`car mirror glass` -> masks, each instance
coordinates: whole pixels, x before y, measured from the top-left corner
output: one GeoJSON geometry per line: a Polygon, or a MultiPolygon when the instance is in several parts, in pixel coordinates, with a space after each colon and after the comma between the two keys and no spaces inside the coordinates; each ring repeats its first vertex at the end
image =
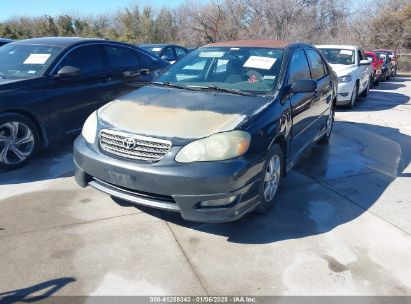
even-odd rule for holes
{"type": "Polygon", "coordinates": [[[80,69],[76,67],[70,66],[64,66],[57,72],[57,76],[60,78],[64,78],[71,77],[79,76],[81,73],[80,69]]]}

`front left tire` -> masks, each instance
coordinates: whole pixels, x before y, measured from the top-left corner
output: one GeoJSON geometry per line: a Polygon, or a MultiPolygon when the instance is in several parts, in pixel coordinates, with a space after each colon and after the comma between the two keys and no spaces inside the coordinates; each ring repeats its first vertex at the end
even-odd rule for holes
{"type": "Polygon", "coordinates": [[[266,160],[261,173],[260,186],[260,203],[257,208],[255,212],[261,213],[265,213],[269,211],[275,204],[275,198],[278,191],[279,186],[280,182],[284,169],[284,157],[282,149],[280,145],[274,144],[272,148],[268,152],[266,160]]]}
{"type": "Polygon", "coordinates": [[[15,169],[23,166],[28,163],[39,149],[40,137],[37,129],[33,122],[24,116],[19,114],[9,113],[4,114],[0,114],[0,169],[7,170],[15,169]]]}

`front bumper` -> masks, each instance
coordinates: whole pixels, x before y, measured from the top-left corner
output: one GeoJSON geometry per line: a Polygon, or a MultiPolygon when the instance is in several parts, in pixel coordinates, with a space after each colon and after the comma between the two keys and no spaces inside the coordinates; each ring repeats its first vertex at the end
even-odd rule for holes
{"type": "Polygon", "coordinates": [[[345,105],[349,104],[352,96],[353,90],[355,83],[355,81],[350,81],[352,82],[339,82],[338,85],[338,92],[336,105],[339,106],[345,105]]]}
{"type": "Polygon", "coordinates": [[[259,186],[260,173],[263,165],[262,161],[239,158],[227,161],[181,164],[174,161],[174,150],[179,148],[174,146],[162,161],[154,163],[142,162],[126,159],[104,154],[96,147],[86,143],[83,137],[79,135],[74,144],[75,179],[80,186],[85,187],[89,185],[112,196],[138,204],[166,210],[180,212],[184,219],[203,222],[224,222],[236,220],[255,208],[258,204],[259,186]],[[227,198],[236,196],[236,200],[228,205],[213,207],[201,207],[200,202],[227,198]]]}

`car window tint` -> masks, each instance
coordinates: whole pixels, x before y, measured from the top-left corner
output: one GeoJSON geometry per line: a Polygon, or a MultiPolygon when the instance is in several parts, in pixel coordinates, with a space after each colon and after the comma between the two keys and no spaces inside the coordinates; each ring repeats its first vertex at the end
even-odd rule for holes
{"type": "Polygon", "coordinates": [[[311,79],[310,71],[306,56],[305,55],[303,51],[304,50],[299,50],[294,53],[290,63],[289,84],[293,83],[298,80],[311,79]]]}
{"type": "Polygon", "coordinates": [[[163,58],[167,60],[175,60],[175,56],[173,50],[172,51],[171,47],[166,47],[163,52],[162,57],[163,58]]]}
{"type": "Polygon", "coordinates": [[[312,50],[307,50],[307,55],[311,65],[311,70],[312,78],[316,80],[320,79],[322,77],[326,74],[324,69],[324,65],[323,61],[320,56],[316,51],[312,50]]]}
{"type": "Polygon", "coordinates": [[[132,67],[140,67],[140,59],[139,55],[137,51],[131,48],[121,46],[109,45],[105,46],[109,61],[111,66],[118,69],[132,67]]]}
{"type": "Polygon", "coordinates": [[[179,47],[175,47],[176,54],[178,58],[184,57],[186,54],[185,50],[179,47]]]}
{"type": "Polygon", "coordinates": [[[91,73],[100,71],[104,69],[103,59],[103,55],[102,50],[100,45],[90,45],[86,46],[82,46],[72,51],[59,65],[59,67],[56,72],[61,68],[65,66],[72,66],[80,69],[82,74],[91,73]]]}

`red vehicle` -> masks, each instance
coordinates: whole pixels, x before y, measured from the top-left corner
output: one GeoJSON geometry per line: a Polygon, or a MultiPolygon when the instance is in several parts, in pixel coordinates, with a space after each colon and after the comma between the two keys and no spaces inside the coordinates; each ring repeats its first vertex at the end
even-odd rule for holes
{"type": "Polygon", "coordinates": [[[388,54],[388,56],[391,60],[392,68],[391,72],[391,76],[395,77],[397,72],[398,55],[397,55],[396,51],[388,49],[376,49],[378,50],[373,50],[373,52],[380,52],[388,54]]]}
{"type": "Polygon", "coordinates": [[[368,59],[372,61],[372,69],[371,80],[374,85],[379,85],[380,78],[383,62],[378,56],[376,53],[367,51],[369,52],[365,52],[366,55],[368,59]]]}

